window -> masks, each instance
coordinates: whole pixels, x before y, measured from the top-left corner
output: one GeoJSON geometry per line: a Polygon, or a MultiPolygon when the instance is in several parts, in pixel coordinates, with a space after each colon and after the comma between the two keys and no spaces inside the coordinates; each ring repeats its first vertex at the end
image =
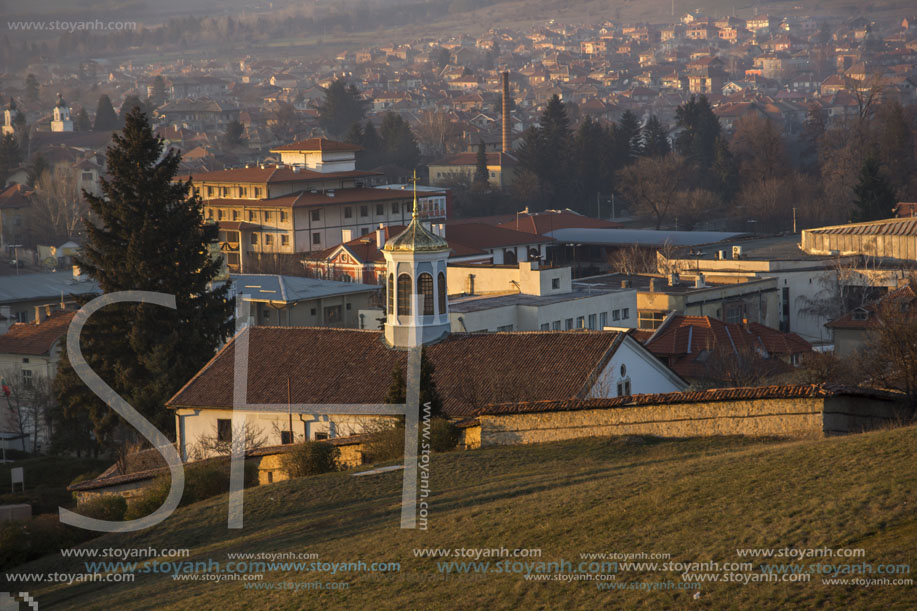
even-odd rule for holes
{"type": "Polygon", "coordinates": [[[234,209],[232,211],[232,220],[234,221],[238,221],[240,217],[240,213],[238,210],[234,209]]]}
{"type": "Polygon", "coordinates": [[[745,308],[744,304],[735,304],[731,305],[727,305],[725,309],[726,311],[725,322],[734,324],[741,323],[745,313],[745,308]]]}
{"type": "Polygon", "coordinates": [[[285,234],[281,234],[281,245],[286,246],[290,245],[289,244],[289,235],[285,234]]]}
{"type": "Polygon", "coordinates": [[[612,315],[612,321],[616,321],[620,320],[620,310],[613,310],[612,315]]]}
{"type": "Polygon", "coordinates": [[[214,191],[213,187],[209,186],[206,188],[207,196],[212,198],[214,191]]]}
{"type": "Polygon", "coordinates": [[[419,275],[417,282],[417,293],[423,296],[422,307],[422,311],[423,315],[428,316],[434,315],[433,280],[432,274],[427,273],[423,273],[419,275]]]}
{"type": "Polygon", "coordinates": [[[321,219],[321,211],[320,209],[316,209],[311,211],[311,220],[314,221],[320,221],[321,219]]]}
{"type": "Polygon", "coordinates": [[[250,222],[254,222],[255,220],[255,212],[253,211],[249,211],[248,214],[248,221],[250,222]]]}
{"type": "Polygon", "coordinates": [[[352,218],[352,208],[350,207],[345,207],[344,210],[344,218],[352,218]]]}
{"type": "Polygon", "coordinates": [[[596,328],[596,324],[597,316],[596,314],[590,314],[588,317],[588,329],[593,330],[597,329],[596,328]]]}
{"type": "Polygon", "coordinates": [[[253,192],[254,190],[254,197],[256,198],[260,198],[261,196],[261,188],[259,187],[254,187],[253,192]]]}
{"type": "Polygon", "coordinates": [[[319,441],[326,440],[329,438],[329,434],[326,432],[316,432],[314,435],[314,440],[319,441]]]}
{"type": "Polygon", "coordinates": [[[599,315],[599,328],[602,329],[606,326],[607,326],[607,312],[601,312],[599,315]]]}
{"type": "Polygon", "coordinates": [[[377,204],[376,209],[376,214],[379,215],[385,215],[384,204],[377,204]]]}
{"type": "Polygon", "coordinates": [[[217,214],[217,219],[219,220],[223,220],[224,216],[224,210],[222,209],[218,209],[217,214]]]}
{"type": "Polygon", "coordinates": [[[270,211],[264,211],[263,216],[264,214],[264,221],[267,222],[272,222],[272,212],[270,211]]]}
{"type": "Polygon", "coordinates": [[[625,320],[629,319],[629,308],[623,308],[621,311],[621,316],[622,320],[625,320]]]}
{"type": "Polygon", "coordinates": [[[341,321],[343,317],[342,305],[335,305],[333,306],[324,307],[324,318],[323,322],[326,324],[335,324],[341,321]]]}
{"type": "Polygon", "coordinates": [[[509,332],[513,331],[514,326],[511,324],[510,325],[500,326],[497,327],[497,332],[509,332]]]}
{"type": "Polygon", "coordinates": [[[360,206],[360,217],[364,217],[368,216],[368,206],[363,205],[365,206],[360,206]]]}
{"type": "Polygon", "coordinates": [[[623,380],[617,383],[617,396],[631,396],[631,384],[629,379],[627,380],[623,380]]]}
{"type": "Polygon", "coordinates": [[[654,330],[658,328],[665,318],[666,314],[665,312],[646,311],[640,311],[638,314],[638,328],[643,329],[654,330]]]}
{"type": "Polygon", "coordinates": [[[22,360],[22,363],[27,364],[30,362],[30,359],[26,357],[25,356],[22,360]]]}
{"type": "Polygon", "coordinates": [[[552,322],[552,330],[560,330],[561,328],[561,320],[557,320],[552,322]]]}
{"type": "Polygon", "coordinates": [[[285,222],[287,221],[288,213],[284,211],[280,211],[282,212],[279,212],[280,222],[285,222]]]}
{"type": "Polygon", "coordinates": [[[576,320],[576,328],[579,329],[583,329],[585,326],[585,319],[583,316],[579,316],[576,320]]]}
{"type": "Polygon", "coordinates": [[[24,368],[21,372],[22,374],[22,378],[23,388],[27,389],[31,389],[33,385],[32,371],[24,368]]]}
{"type": "Polygon", "coordinates": [[[312,241],[313,245],[317,245],[321,244],[321,234],[318,232],[314,232],[312,235],[312,241]]]}
{"type": "Polygon", "coordinates": [[[504,250],[504,255],[503,259],[504,259],[503,263],[506,265],[517,265],[517,259],[515,251],[507,249],[508,250],[504,250]]]}
{"type": "Polygon", "coordinates": [[[281,432],[281,444],[286,445],[293,443],[293,435],[291,431],[285,430],[281,432]]]}
{"type": "Polygon", "coordinates": [[[217,419],[217,440],[221,442],[232,442],[232,423],[231,419],[217,419]]]}
{"type": "Polygon", "coordinates": [[[213,210],[212,208],[208,208],[207,211],[207,216],[209,219],[213,219],[213,210]]]}
{"type": "Polygon", "coordinates": [[[552,289],[559,289],[560,287],[560,279],[558,278],[553,278],[552,281],[552,289]]]}
{"type": "Polygon", "coordinates": [[[399,213],[399,202],[398,204],[397,202],[392,204],[392,213],[397,214],[399,213]]]}
{"type": "Polygon", "coordinates": [[[267,245],[272,245],[273,241],[273,236],[270,234],[265,234],[264,239],[264,244],[267,245]]]}
{"type": "Polygon", "coordinates": [[[258,234],[253,232],[250,239],[251,240],[251,244],[256,245],[258,244],[258,234]]]}
{"type": "Polygon", "coordinates": [[[447,310],[447,298],[446,277],[443,272],[439,272],[438,277],[438,288],[439,314],[445,314],[447,310]]]}
{"type": "Polygon", "coordinates": [[[567,330],[572,330],[573,328],[573,318],[568,318],[566,319],[565,320],[564,329],[567,330]]]}
{"type": "Polygon", "coordinates": [[[398,315],[410,315],[411,311],[411,306],[410,302],[411,296],[411,287],[412,283],[411,278],[408,274],[402,274],[398,276],[397,295],[397,311],[398,315]]]}
{"type": "Polygon", "coordinates": [[[542,331],[546,331],[550,330],[550,323],[542,323],[540,326],[540,330],[542,331]]]}
{"type": "Polygon", "coordinates": [[[388,314],[390,315],[394,313],[394,275],[389,273],[387,286],[388,314]]]}
{"type": "Polygon", "coordinates": [[[369,228],[365,227],[363,227],[359,230],[361,231],[361,236],[363,236],[369,234],[369,228]]]}

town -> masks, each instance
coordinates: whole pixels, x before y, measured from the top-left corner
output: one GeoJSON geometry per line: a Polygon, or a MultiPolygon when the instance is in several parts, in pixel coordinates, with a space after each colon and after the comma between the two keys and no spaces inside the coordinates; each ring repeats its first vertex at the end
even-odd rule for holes
{"type": "MultiPolygon", "coordinates": [[[[338,521],[350,562],[365,559],[366,549],[344,505],[357,502],[371,519],[372,537],[395,537],[399,522],[417,552],[420,545],[516,547],[513,539],[466,539],[451,525],[439,539],[424,539],[445,516],[471,520],[476,497],[487,512],[540,511],[558,538],[557,494],[599,505],[607,486],[629,485],[634,511],[648,498],[712,520],[703,502],[668,495],[701,477],[724,508],[738,489],[747,499],[786,493],[807,506],[824,495],[847,496],[822,468],[859,456],[871,503],[864,529],[840,523],[829,538],[797,533],[812,548],[854,547],[881,531],[875,562],[906,561],[907,460],[912,460],[917,377],[917,15],[896,11],[843,15],[784,5],[677,12],[674,4],[650,22],[611,15],[504,24],[369,44],[355,20],[345,37],[334,11],[258,6],[252,12],[134,24],[120,32],[33,33],[10,25],[0,44],[0,425],[0,485],[0,566],[47,568],[59,550],[139,544],[154,547],[190,541],[238,551],[235,528],[260,530],[298,506],[301,520],[338,521]],[[267,33],[283,34],[306,16],[325,35],[332,26],[342,40],[263,52],[267,33]],[[677,483],[645,491],[655,461],[677,483]],[[177,537],[168,524],[203,519],[199,534],[177,537]],[[214,53],[221,36],[237,36],[239,43],[214,53]],[[496,502],[500,478],[515,492],[496,502]]],[[[30,583],[39,601],[121,605],[155,582],[138,580],[96,592],[77,584],[65,592],[30,583]]],[[[673,587],[640,586],[662,576],[648,568],[630,589],[666,591],[630,601],[676,606],[735,590],[682,577],[673,587]]],[[[685,528],[670,542],[684,554],[749,546],[799,547],[780,500],[776,538],[746,538],[739,523],[726,530],[745,541],[687,544],[685,528]]],[[[799,605],[856,594],[854,606],[897,605],[913,582],[906,578],[875,594],[823,582],[793,601],[799,605]]],[[[367,576],[301,593],[301,607],[365,608],[367,576]]],[[[486,601],[509,609],[514,576],[488,581],[486,601]]],[[[641,545],[667,528],[614,517],[641,545]]],[[[572,567],[594,583],[572,595],[579,609],[607,575],[572,567]]],[[[29,604],[9,571],[0,604],[29,604]]],[[[769,606],[745,590],[712,606],[769,606]]],[[[428,604],[467,607],[436,591],[423,589],[428,604]]],[[[816,510],[821,520],[846,520],[833,502],[816,510]]],[[[260,592],[272,601],[245,606],[283,606],[293,594],[260,592]]],[[[366,16],[388,21],[401,14],[366,5],[366,16]]],[[[324,553],[334,549],[312,522],[306,527],[324,553]]],[[[290,551],[264,534],[253,549],[290,551]]],[[[182,600],[165,594],[161,606],[184,608],[182,600]]],[[[209,598],[204,577],[188,591],[209,598]]],[[[113,566],[90,575],[133,572],[113,566]]],[[[609,532],[603,549],[620,546],[609,532]]]]}

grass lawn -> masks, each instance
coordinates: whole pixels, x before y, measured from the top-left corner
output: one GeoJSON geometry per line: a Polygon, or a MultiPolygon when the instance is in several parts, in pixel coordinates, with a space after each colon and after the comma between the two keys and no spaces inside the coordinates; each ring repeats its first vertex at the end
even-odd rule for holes
{"type": "MultiPolygon", "coordinates": [[[[401,471],[357,478],[343,472],[275,484],[246,491],[244,529],[229,532],[225,496],[182,508],[162,524],[144,532],[106,535],[84,545],[93,548],[191,548],[191,560],[227,562],[227,552],[312,552],[325,562],[399,562],[401,571],[384,574],[356,571],[329,573],[288,570],[268,571],[263,582],[347,582],[347,589],[295,591],[246,589],[245,582],[181,581],[164,574],[138,574],[131,584],[97,583],[13,586],[36,595],[41,608],[98,609],[126,608],[275,609],[432,609],[711,608],[913,608],[914,586],[826,585],[817,574],[808,583],[702,583],[698,600],[692,590],[600,590],[595,581],[529,581],[519,574],[441,574],[434,559],[415,557],[413,548],[541,548],[543,561],[569,560],[577,567],[582,552],[666,553],[676,562],[738,562],[736,548],[864,548],[865,557],[852,559],[770,560],[766,563],[914,563],[917,537],[915,502],[917,428],[911,427],[839,438],[798,441],[733,438],[669,440],[636,437],[595,439],[434,455],[431,462],[428,531],[399,530],[401,471]]],[[[680,572],[618,567],[615,583],[680,583],[680,572]]],[[[21,572],[85,572],[81,561],[54,555],[21,567],[21,572]]],[[[762,575],[757,559],[749,575],[762,575]]]]}

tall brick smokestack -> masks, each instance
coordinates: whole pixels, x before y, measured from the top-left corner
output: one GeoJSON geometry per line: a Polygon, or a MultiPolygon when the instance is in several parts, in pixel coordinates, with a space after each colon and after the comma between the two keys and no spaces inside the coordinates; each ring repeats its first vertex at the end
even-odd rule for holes
{"type": "Polygon", "coordinates": [[[505,154],[511,151],[511,129],[510,106],[509,72],[505,70],[502,74],[502,86],[503,90],[502,97],[502,150],[505,154]]]}

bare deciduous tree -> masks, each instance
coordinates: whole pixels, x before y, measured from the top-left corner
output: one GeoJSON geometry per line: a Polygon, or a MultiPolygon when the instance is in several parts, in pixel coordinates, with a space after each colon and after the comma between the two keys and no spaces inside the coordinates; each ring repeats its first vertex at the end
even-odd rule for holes
{"type": "Polygon", "coordinates": [[[36,180],[34,201],[30,220],[32,240],[39,244],[58,244],[77,235],[83,219],[88,212],[88,208],[78,186],[74,171],[59,167],[52,170],[45,170],[36,180]]]}
{"type": "Polygon", "coordinates": [[[618,173],[621,189],[628,199],[635,207],[637,212],[652,218],[657,230],[668,220],[677,206],[678,200],[676,195],[685,185],[685,167],[683,159],[673,153],[662,157],[642,157],[637,162],[626,167],[618,173]]]}

